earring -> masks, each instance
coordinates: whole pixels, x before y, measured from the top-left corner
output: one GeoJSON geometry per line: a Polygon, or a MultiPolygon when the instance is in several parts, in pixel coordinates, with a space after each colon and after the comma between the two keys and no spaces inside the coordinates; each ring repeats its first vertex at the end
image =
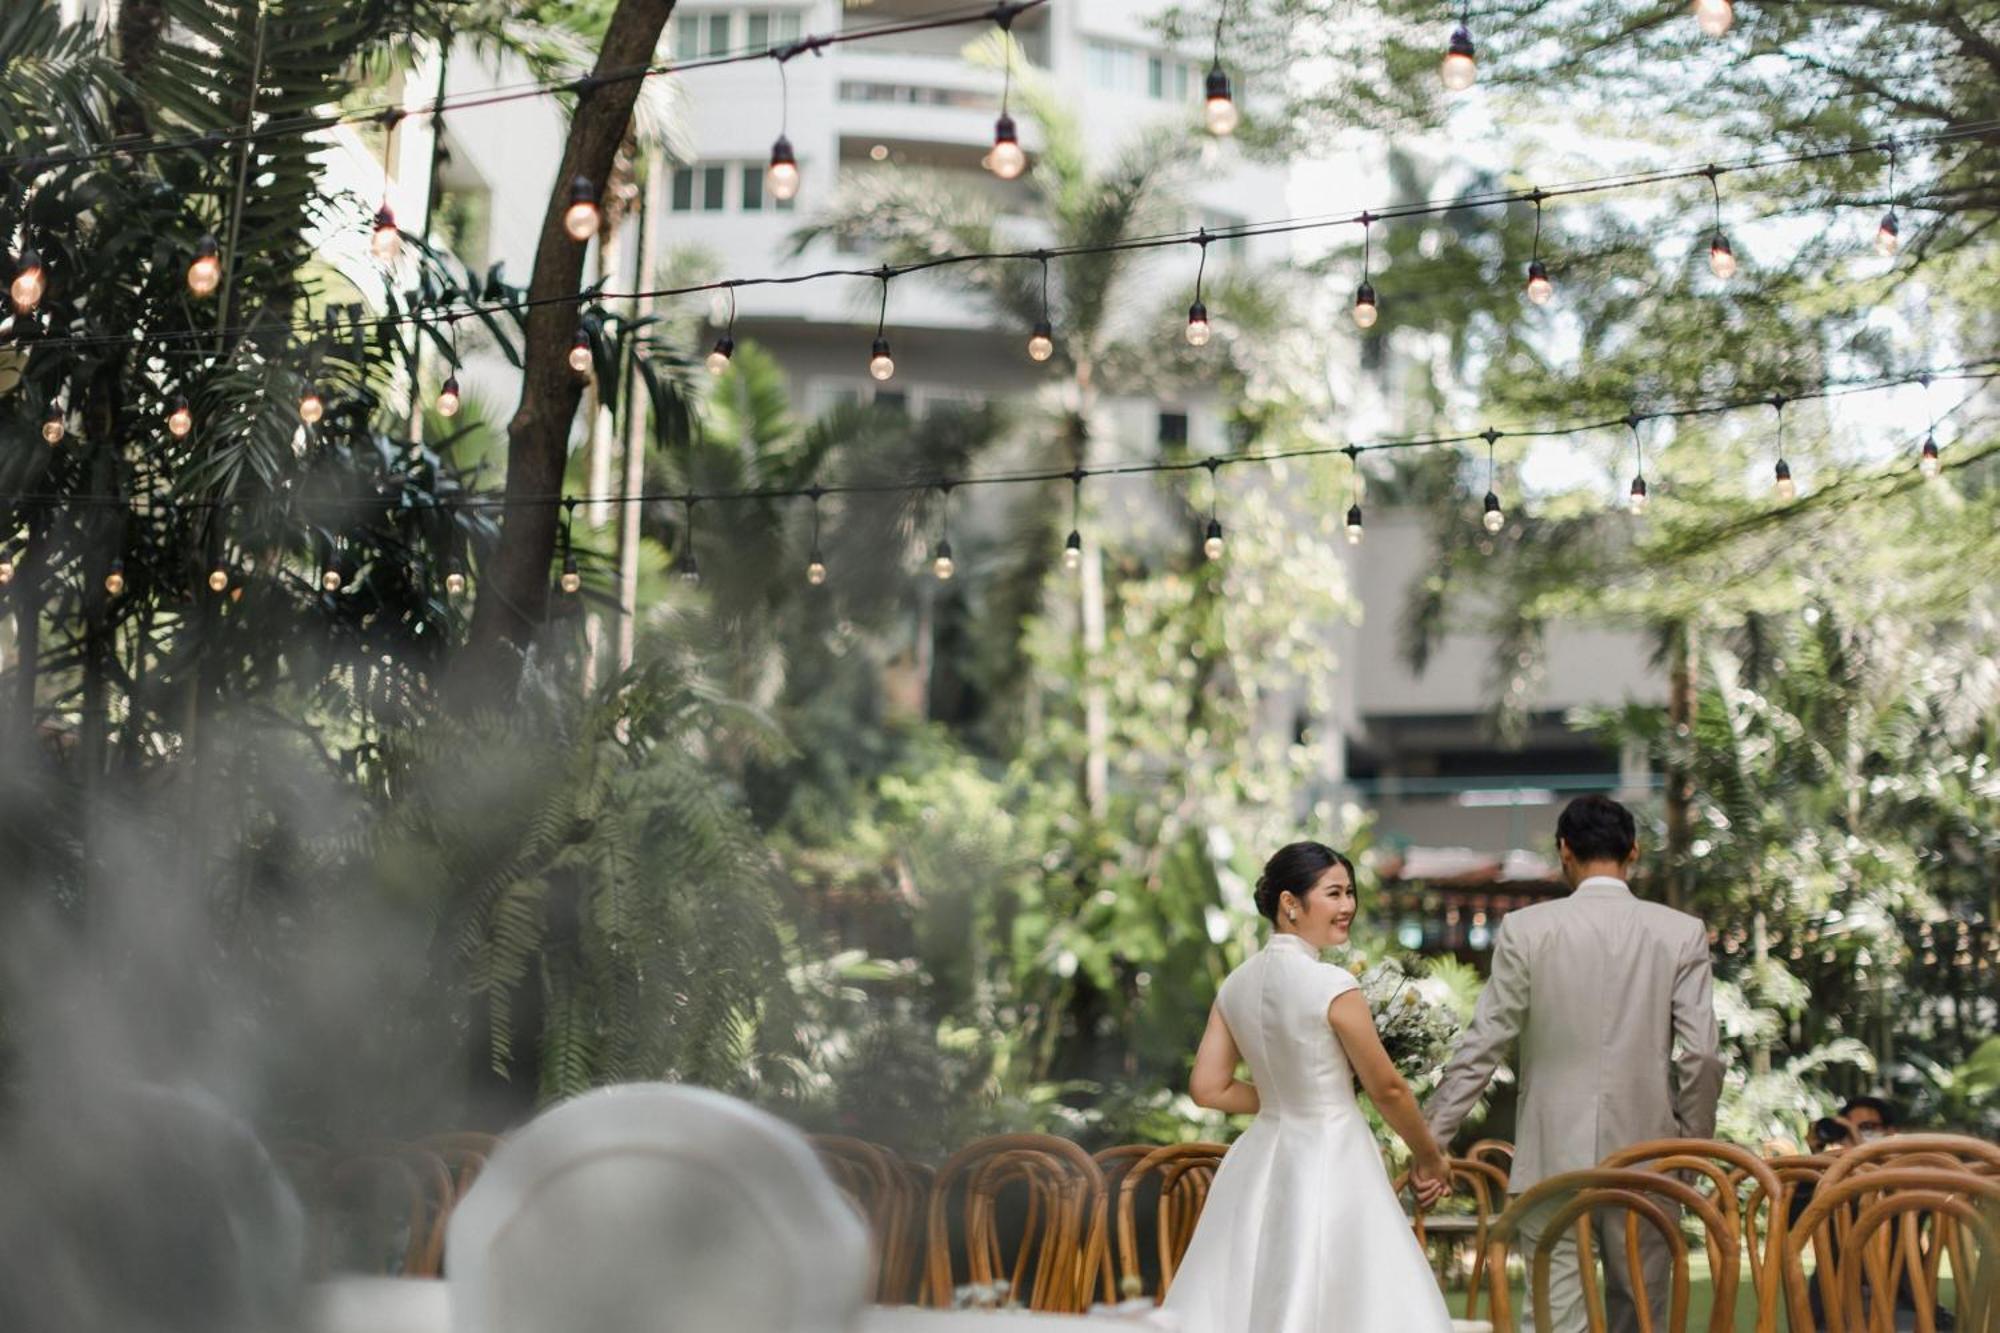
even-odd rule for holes
{"type": "Polygon", "coordinates": [[[1298,913],[1295,908],[1288,912],[1288,921],[1295,923],[1298,919],[1298,913]]]}

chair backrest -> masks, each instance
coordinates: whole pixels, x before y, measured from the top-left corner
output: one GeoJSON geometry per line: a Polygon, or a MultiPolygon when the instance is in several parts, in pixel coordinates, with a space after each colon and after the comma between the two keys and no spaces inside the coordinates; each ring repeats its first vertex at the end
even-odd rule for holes
{"type": "MultiPolygon", "coordinates": [[[[1489,1163],[1468,1158],[1449,1159],[1452,1194],[1469,1198],[1473,1205],[1474,1231],[1471,1238],[1472,1254],[1467,1283],[1466,1320],[1476,1320],[1483,1290],[1489,1226],[1507,1201],[1508,1179],[1505,1171],[1489,1163]]],[[[1426,1211],[1413,1197],[1413,1229],[1420,1246],[1428,1243],[1426,1211]]],[[[1410,1173],[1406,1171],[1395,1179],[1394,1188],[1400,1193],[1410,1184],[1410,1173]]]]}
{"type": "Polygon", "coordinates": [[[1548,1294],[1552,1258],[1566,1231],[1574,1230],[1590,1333],[1605,1333],[1608,1325],[1602,1296],[1594,1275],[1594,1215],[1605,1210],[1625,1214],[1624,1247],[1638,1305],[1648,1303],[1639,1257],[1643,1225],[1659,1236],[1668,1253],[1670,1278],[1668,1326],[1654,1333],[1686,1333],[1691,1281],[1686,1240],[1671,1209],[1683,1210],[1702,1224],[1714,1290],[1708,1333],[1730,1333],[1733,1328],[1741,1259],[1737,1238],[1714,1201],[1672,1175],[1657,1171],[1602,1167],[1564,1173],[1546,1179],[1515,1198],[1488,1229],[1487,1277],[1491,1296],[1490,1319],[1498,1333],[1516,1333],[1507,1276],[1507,1254],[1517,1240],[1524,1217],[1547,1216],[1533,1254],[1527,1255],[1537,1333],[1550,1333],[1552,1326],[1548,1294]]]}
{"type": "Polygon", "coordinates": [[[1929,1166],[1880,1166],[1824,1176],[1789,1233],[1788,1244],[1797,1261],[1787,1268],[1786,1306],[1793,1329],[1824,1327],[1831,1333],[1885,1333],[1905,1312],[1919,1333],[1936,1333],[1941,1261],[1949,1255],[1958,1304],[1958,1329],[2000,1329],[2000,1180],[1962,1165],[1947,1169],[1929,1166]],[[1814,1312],[1802,1269],[1805,1247],[1814,1248],[1820,1311],[1814,1312]]]}
{"type": "Polygon", "coordinates": [[[1787,1215],[1779,1206],[1783,1186],[1770,1163],[1744,1147],[1717,1140],[1676,1138],[1642,1142],[1606,1156],[1600,1166],[1682,1173],[1682,1179],[1713,1199],[1732,1233],[1742,1240],[1750,1267],[1755,1333],[1775,1333],[1784,1281],[1782,1271],[1788,1252],[1784,1242],[1787,1215]]]}
{"type": "Polygon", "coordinates": [[[1474,1142],[1464,1153],[1464,1159],[1482,1163],[1495,1168],[1505,1176],[1511,1173],[1515,1145],[1504,1140],[1494,1139],[1483,1139],[1474,1142]]]}
{"type": "Polygon", "coordinates": [[[1857,1170],[1904,1163],[1904,1159],[1925,1159],[1927,1163],[1945,1160],[1961,1163],[1972,1171],[1985,1174],[2000,1173],[2000,1146],[1980,1139],[1954,1134],[1915,1133],[1893,1135],[1868,1142],[1828,1155],[1830,1160],[1824,1176],[1825,1184],[1835,1184],[1857,1170]]]}
{"type": "Polygon", "coordinates": [[[1092,1219],[1089,1246],[1097,1257],[1100,1298],[1105,1304],[1115,1304],[1122,1299],[1144,1294],[1139,1275],[1122,1272],[1116,1246],[1109,1240],[1117,1201],[1124,1176],[1159,1145],[1145,1143],[1120,1145],[1099,1150],[1092,1155],[1100,1170],[1102,1185],[1092,1219]]]}
{"type": "Polygon", "coordinates": [[[811,1140],[824,1166],[867,1221],[876,1257],[868,1294],[871,1301],[883,1300],[885,1269],[894,1241],[903,1228],[906,1199],[901,1173],[888,1150],[852,1137],[819,1134],[811,1140]]]}
{"type": "Polygon", "coordinates": [[[850,1327],[864,1304],[870,1257],[864,1223],[826,1172],[805,1136],[760,1110],[713,1091],[661,1084],[635,1084],[600,1089],[555,1106],[512,1135],[494,1153],[450,1221],[447,1255],[456,1333],[541,1333],[554,1328],[617,1329],[624,1333],[830,1333],[850,1327]]]}
{"type": "Polygon", "coordinates": [[[894,1155],[891,1160],[897,1176],[898,1213],[893,1236],[882,1258],[880,1288],[877,1301],[886,1304],[912,1304],[921,1298],[929,1203],[936,1175],[935,1168],[894,1155]]]}
{"type": "Polygon", "coordinates": [[[1163,1298],[1186,1251],[1206,1201],[1208,1186],[1228,1150],[1224,1144],[1198,1142],[1158,1146],[1123,1173],[1117,1197],[1117,1250],[1122,1290],[1136,1281],[1140,1286],[1136,1294],[1145,1294],[1144,1277],[1146,1268],[1140,1242],[1141,1213],[1151,1212],[1154,1267],[1158,1277],[1152,1294],[1156,1300],[1163,1298]]]}
{"type": "Polygon", "coordinates": [[[960,1273],[974,1285],[1006,1284],[1008,1300],[1038,1311],[1076,1314],[1087,1307],[1100,1266],[1091,1250],[1091,1222],[1101,1190],[1101,1173],[1091,1157],[1071,1141],[1045,1135],[1016,1133],[981,1140],[961,1150],[939,1168],[929,1201],[924,1293],[926,1304],[951,1306],[960,1273]],[[961,1227],[955,1247],[952,1224],[955,1210],[961,1227]],[[1012,1198],[1015,1210],[1003,1208],[1003,1196],[1012,1198]]]}

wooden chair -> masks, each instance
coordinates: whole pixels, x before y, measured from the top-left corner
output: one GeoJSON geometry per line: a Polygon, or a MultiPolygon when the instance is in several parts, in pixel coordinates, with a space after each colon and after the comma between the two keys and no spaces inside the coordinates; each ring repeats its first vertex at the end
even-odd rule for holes
{"type": "Polygon", "coordinates": [[[1947,1161],[1960,1164],[1974,1173],[2000,1176],[2000,1146],[1980,1139],[1954,1134],[1919,1133],[1892,1135],[1827,1155],[1829,1162],[1823,1180],[1828,1186],[1837,1183],[1853,1172],[1871,1167],[1910,1164],[1915,1159],[1925,1159],[1925,1164],[1947,1161]]]}
{"type": "Polygon", "coordinates": [[[921,1295],[929,1204],[936,1176],[935,1168],[897,1156],[892,1163],[896,1167],[899,1204],[897,1225],[883,1256],[883,1280],[879,1300],[884,1303],[914,1304],[921,1295]]]}
{"type": "Polygon", "coordinates": [[[1830,1333],[1886,1333],[1893,1328],[1899,1294],[1907,1294],[1918,1333],[1936,1333],[1941,1260],[1949,1254],[1956,1290],[1957,1328],[1967,1333],[2000,1330],[2000,1180],[1965,1167],[1884,1166],[1827,1174],[1788,1235],[1795,1261],[1787,1266],[1786,1311],[1793,1330],[1825,1328],[1830,1333]],[[1804,1250],[1813,1247],[1822,1309],[1815,1315],[1804,1275],[1804,1250]]]}
{"type": "Polygon", "coordinates": [[[1117,1246],[1122,1283],[1139,1282],[1138,1291],[1126,1294],[1143,1295],[1145,1266],[1140,1252],[1139,1223],[1142,1196],[1149,1197],[1152,1205],[1154,1263],[1159,1278],[1152,1293],[1156,1302],[1163,1299],[1191,1239],[1206,1200],[1209,1185],[1226,1154],[1227,1146],[1214,1143],[1189,1143],[1156,1147],[1125,1172],[1119,1186],[1117,1206],[1117,1246]]]}
{"type": "Polygon", "coordinates": [[[1701,1223],[1710,1259],[1714,1298],[1708,1333],[1732,1333],[1740,1268],[1739,1247],[1719,1207],[1698,1190],[1663,1172],[1601,1167],[1565,1173],[1544,1180],[1516,1198],[1488,1229],[1487,1278],[1491,1294],[1490,1318],[1497,1333],[1517,1333],[1507,1275],[1507,1255],[1518,1239],[1521,1220],[1551,1204],[1554,1208],[1532,1254],[1527,1256],[1537,1333],[1550,1333],[1552,1326],[1549,1304],[1550,1270],[1553,1253],[1569,1230],[1575,1233],[1589,1333],[1607,1333],[1607,1318],[1595,1270],[1593,1214],[1607,1210],[1625,1213],[1624,1247],[1639,1306],[1644,1310],[1648,1298],[1640,1271],[1641,1223],[1652,1228],[1667,1245],[1670,1269],[1668,1328],[1652,1333],[1686,1333],[1690,1285],[1687,1241],[1668,1205],[1689,1212],[1701,1223]]]}
{"type": "Polygon", "coordinates": [[[456,1196],[451,1173],[437,1156],[396,1145],[383,1145],[341,1160],[328,1177],[330,1203],[344,1218],[350,1237],[358,1238],[368,1251],[359,1259],[350,1247],[344,1261],[387,1276],[436,1277],[441,1273],[445,1231],[456,1196]],[[380,1230],[393,1217],[397,1231],[387,1236],[380,1230]]]}
{"type": "Polygon", "coordinates": [[[1683,1173],[1684,1183],[1693,1184],[1715,1202],[1731,1233],[1746,1250],[1750,1270],[1755,1333],[1776,1333],[1784,1283],[1782,1270],[1787,1252],[1784,1241],[1788,1212],[1778,1205],[1784,1189],[1770,1162],[1737,1145],[1710,1139],[1663,1139],[1639,1143],[1606,1156],[1600,1164],[1606,1168],[1624,1168],[1683,1173]]]}
{"type": "Polygon", "coordinates": [[[1464,1159],[1484,1164],[1496,1168],[1504,1177],[1511,1173],[1515,1145],[1503,1140],[1493,1139],[1483,1139],[1474,1142],[1465,1152],[1464,1159]]]}
{"type": "MultiPolygon", "coordinates": [[[[1454,1158],[1449,1161],[1453,1194],[1469,1196],[1473,1203],[1472,1262],[1467,1281],[1466,1320],[1476,1322],[1484,1281],[1490,1224],[1506,1204],[1508,1183],[1506,1173],[1489,1163],[1465,1158],[1454,1158]]],[[[1427,1249],[1436,1224],[1421,1205],[1412,1205],[1413,1229],[1418,1243],[1427,1249]]],[[[1406,1172],[1395,1179],[1394,1188],[1400,1193],[1409,1185],[1410,1174],[1406,1172]]]]}
{"type": "Polygon", "coordinates": [[[928,1207],[925,1295],[928,1305],[949,1307],[958,1284],[951,1225],[954,1202],[958,1205],[966,1280],[975,1284],[1006,1283],[1009,1301],[1046,1313],[1078,1313],[1087,1307],[1099,1264],[1090,1247],[1090,1225],[1102,1183],[1097,1164],[1076,1144],[1048,1135],[1018,1134],[992,1137],[965,1147],[939,1169],[928,1207]],[[1019,1227],[1003,1227],[1002,1195],[1016,1188],[1020,1194],[1019,1227]]]}
{"type": "Polygon", "coordinates": [[[904,1229],[906,1198],[899,1172],[887,1150],[853,1137],[821,1135],[812,1137],[813,1147],[833,1178],[867,1221],[875,1258],[874,1271],[867,1295],[871,1302],[883,1301],[891,1239],[904,1229]]]}
{"type": "Polygon", "coordinates": [[[1148,1143],[1113,1146],[1092,1154],[1102,1176],[1102,1189],[1092,1217],[1090,1247],[1098,1257],[1099,1299],[1108,1304],[1144,1293],[1139,1274],[1120,1271],[1117,1249],[1109,1240],[1116,1200],[1126,1173],[1158,1145],[1148,1143]]]}

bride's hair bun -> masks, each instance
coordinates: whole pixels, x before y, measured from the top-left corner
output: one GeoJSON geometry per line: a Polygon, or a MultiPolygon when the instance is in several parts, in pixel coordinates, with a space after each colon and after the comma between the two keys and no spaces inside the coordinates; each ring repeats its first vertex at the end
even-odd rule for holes
{"type": "Polygon", "coordinates": [[[1275,923],[1278,919],[1279,904],[1284,893],[1289,892],[1302,899],[1327,870],[1336,865],[1346,868],[1351,882],[1355,875],[1353,864],[1345,855],[1319,842],[1301,841],[1284,846],[1269,858],[1256,884],[1255,903],[1260,914],[1275,923]]]}

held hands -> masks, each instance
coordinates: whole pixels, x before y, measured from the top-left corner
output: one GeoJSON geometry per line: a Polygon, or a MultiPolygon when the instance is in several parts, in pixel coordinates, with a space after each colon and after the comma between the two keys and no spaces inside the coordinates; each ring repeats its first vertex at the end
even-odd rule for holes
{"type": "Polygon", "coordinates": [[[1427,1155],[1414,1163],[1410,1175],[1410,1182],[1420,1208],[1427,1210],[1451,1193],[1450,1173],[1448,1165],[1442,1156],[1427,1155]]]}

